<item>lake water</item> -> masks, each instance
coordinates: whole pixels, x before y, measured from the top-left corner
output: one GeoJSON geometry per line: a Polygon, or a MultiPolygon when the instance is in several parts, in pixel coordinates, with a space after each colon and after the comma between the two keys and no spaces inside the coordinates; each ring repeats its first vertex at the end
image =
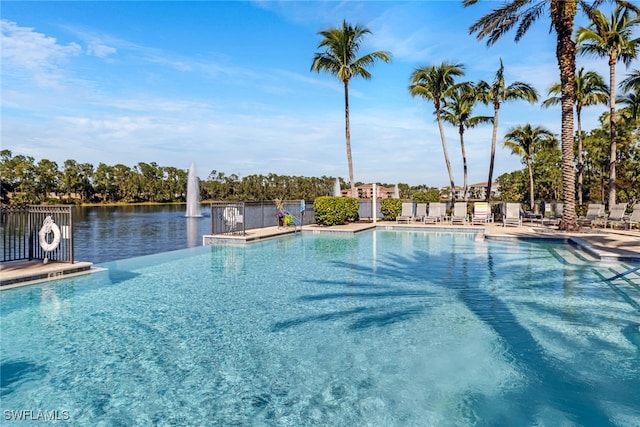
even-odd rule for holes
{"type": "Polygon", "coordinates": [[[185,218],[185,205],[158,205],[142,206],[79,207],[74,209],[74,257],[76,261],[86,261],[96,264],[111,261],[199,246],[202,246],[202,235],[211,233],[211,219],[206,208],[203,208],[204,217],[194,218],[185,218]]]}

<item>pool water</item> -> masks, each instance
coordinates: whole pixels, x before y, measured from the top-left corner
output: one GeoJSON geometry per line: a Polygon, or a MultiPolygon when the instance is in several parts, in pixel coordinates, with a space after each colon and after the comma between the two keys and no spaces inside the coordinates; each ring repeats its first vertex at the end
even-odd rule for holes
{"type": "Polygon", "coordinates": [[[600,278],[611,276],[607,265],[583,260],[563,244],[476,240],[473,234],[379,230],[350,237],[304,234],[247,245],[199,247],[102,264],[106,271],[0,293],[1,313],[2,412],[5,423],[11,410],[65,411],[73,425],[122,425],[435,426],[575,426],[640,426],[640,312],[600,278]]]}

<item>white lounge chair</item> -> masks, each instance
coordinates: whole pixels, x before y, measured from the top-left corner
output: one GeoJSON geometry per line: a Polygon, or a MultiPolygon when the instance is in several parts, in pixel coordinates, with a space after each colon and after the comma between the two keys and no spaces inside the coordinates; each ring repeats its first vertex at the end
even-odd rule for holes
{"type": "Polygon", "coordinates": [[[604,218],[604,222],[603,227],[606,228],[609,226],[612,228],[616,225],[624,225],[624,218],[626,211],[627,203],[618,203],[613,206],[608,215],[604,218]]]}
{"type": "Polygon", "coordinates": [[[419,221],[424,222],[424,219],[427,215],[427,203],[417,203],[416,206],[416,210],[415,214],[414,221],[419,221]]]}
{"type": "Polygon", "coordinates": [[[443,215],[441,211],[444,204],[437,202],[430,202],[428,206],[428,213],[423,219],[423,223],[433,223],[435,224],[442,220],[443,215]]]}
{"type": "Polygon", "coordinates": [[[489,203],[487,202],[475,202],[471,219],[471,225],[478,224],[486,224],[492,222],[492,218],[489,203]]]}
{"type": "Polygon", "coordinates": [[[466,224],[468,218],[467,213],[467,202],[456,202],[453,208],[453,212],[450,220],[451,224],[458,223],[462,224],[466,224]]]}
{"type": "Polygon", "coordinates": [[[503,219],[503,226],[511,225],[522,226],[522,220],[520,215],[521,209],[521,203],[506,203],[503,219]]]}
{"type": "Polygon", "coordinates": [[[408,223],[413,221],[414,219],[414,206],[413,202],[403,202],[402,204],[401,215],[395,218],[397,223],[403,221],[408,223]]]}
{"type": "Polygon", "coordinates": [[[587,225],[592,227],[603,217],[604,213],[604,204],[589,204],[585,216],[578,218],[578,224],[582,226],[587,225]]]}
{"type": "Polygon", "coordinates": [[[633,210],[629,217],[624,220],[625,221],[625,225],[627,226],[629,230],[635,225],[639,227],[640,227],[640,203],[638,203],[634,205],[633,210]]]}

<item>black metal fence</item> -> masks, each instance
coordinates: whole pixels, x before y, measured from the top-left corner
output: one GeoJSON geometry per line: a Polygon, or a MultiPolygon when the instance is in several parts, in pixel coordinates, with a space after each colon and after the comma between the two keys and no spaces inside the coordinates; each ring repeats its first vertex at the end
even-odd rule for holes
{"type": "MultiPolygon", "coordinates": [[[[224,234],[241,235],[247,230],[267,227],[278,226],[278,211],[274,203],[270,201],[262,202],[214,202],[211,204],[212,234],[224,234]]],[[[313,203],[307,203],[298,199],[297,201],[284,201],[284,211],[289,213],[295,217],[295,225],[306,225],[314,223],[313,203]]]]}
{"type": "Polygon", "coordinates": [[[211,219],[212,223],[211,228],[213,234],[241,235],[245,234],[245,202],[213,202],[211,205],[211,219]]]}
{"type": "Polygon", "coordinates": [[[21,260],[44,259],[61,262],[74,262],[73,251],[73,223],[71,206],[9,205],[0,205],[0,232],[2,236],[2,250],[0,257],[3,262],[21,260]]]}

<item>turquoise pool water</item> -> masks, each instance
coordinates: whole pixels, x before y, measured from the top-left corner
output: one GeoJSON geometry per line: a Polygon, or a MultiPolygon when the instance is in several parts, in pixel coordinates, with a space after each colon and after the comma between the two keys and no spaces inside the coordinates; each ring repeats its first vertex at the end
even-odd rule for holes
{"type": "Polygon", "coordinates": [[[565,245],[474,240],[474,234],[380,230],[351,237],[302,234],[245,246],[200,247],[103,264],[108,271],[0,293],[2,388],[2,424],[9,423],[23,410],[56,412],[74,425],[106,426],[117,425],[440,426],[607,426],[640,425],[640,312],[604,282],[598,273],[610,276],[607,265],[583,261],[565,245]]]}

